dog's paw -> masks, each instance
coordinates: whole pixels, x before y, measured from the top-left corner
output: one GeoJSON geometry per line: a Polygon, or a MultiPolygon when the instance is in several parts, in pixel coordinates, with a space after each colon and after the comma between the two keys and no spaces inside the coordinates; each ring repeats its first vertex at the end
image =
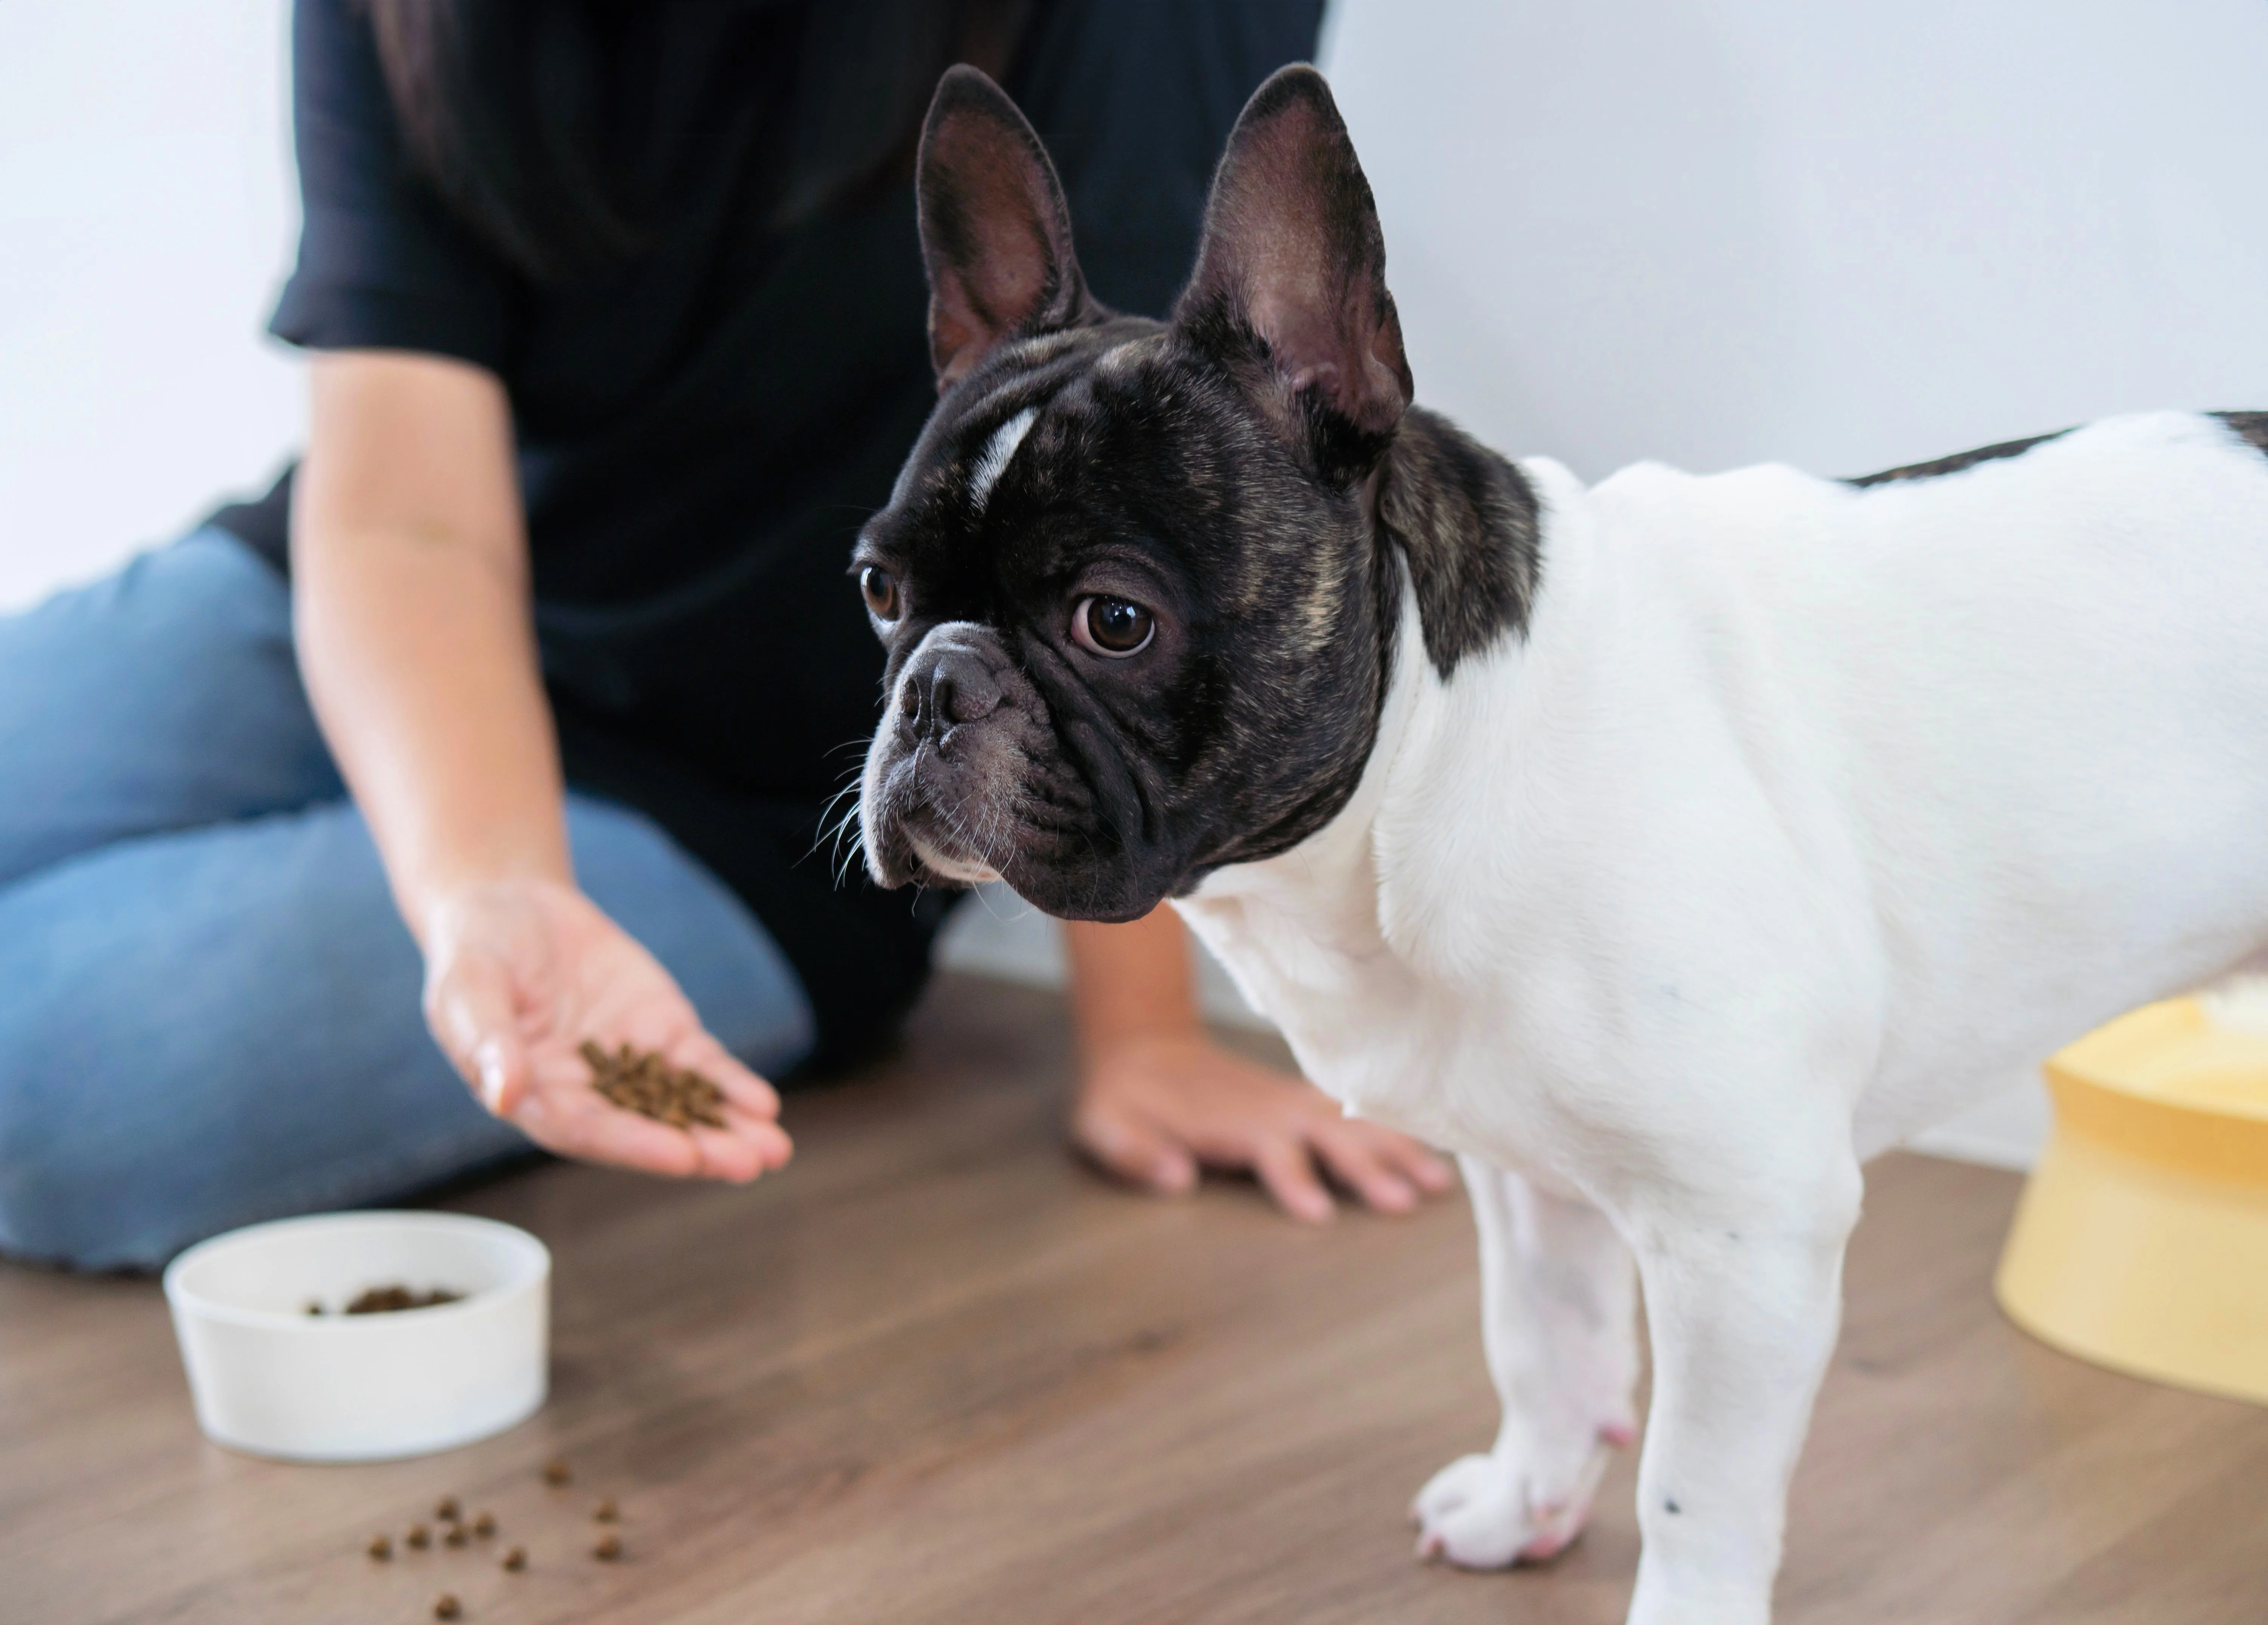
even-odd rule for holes
{"type": "Polygon", "coordinates": [[[1602,1438],[1574,1471],[1546,1475],[1513,1452],[1468,1455],[1443,1468],[1418,1492],[1410,1512],[1419,1529],[1416,1552],[1422,1560],[1442,1559],[1462,1568],[1486,1569],[1549,1560],[1571,1545],[1580,1533],[1610,1456],[1610,1444],[1602,1438]]]}

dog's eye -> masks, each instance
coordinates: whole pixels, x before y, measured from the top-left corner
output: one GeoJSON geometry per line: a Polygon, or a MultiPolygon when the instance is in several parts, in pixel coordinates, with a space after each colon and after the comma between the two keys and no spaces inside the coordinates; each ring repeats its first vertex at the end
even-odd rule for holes
{"type": "Polygon", "coordinates": [[[900,615],[900,594],[896,580],[888,571],[878,566],[868,565],[860,572],[860,586],[867,608],[877,619],[885,622],[895,622],[900,615]]]}
{"type": "Polygon", "coordinates": [[[1087,651],[1105,658],[1120,658],[1138,653],[1149,643],[1155,633],[1155,620],[1150,611],[1128,600],[1108,596],[1091,596],[1079,600],[1073,612],[1072,627],[1074,639],[1087,651]]]}

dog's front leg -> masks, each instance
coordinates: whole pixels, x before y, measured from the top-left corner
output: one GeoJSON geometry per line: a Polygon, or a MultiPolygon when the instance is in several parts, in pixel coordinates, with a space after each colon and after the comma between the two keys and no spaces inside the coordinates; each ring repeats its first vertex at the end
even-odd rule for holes
{"type": "Polygon", "coordinates": [[[1555,1555],[1580,1533],[1612,1446],[1629,1444],[1634,1434],[1633,1388],[1636,1374],[1635,1275],[1631,1253],[1602,1213],[1585,1203],[1550,1195],[1525,1180],[1468,1156],[1461,1158],[1479,1234],[1484,1349],[1504,1414],[1496,1444],[1489,1452],[1464,1457],[1435,1474],[1413,1504],[1421,1554],[1470,1567],[1491,1567],[1555,1555]]]}
{"type": "Polygon", "coordinates": [[[1669,1193],[1624,1224],[1638,1254],[1653,1350],[1653,1393],[1639,1475],[1638,1513],[1644,1544],[1629,1625],[1767,1625],[1780,1556],[1786,1496],[1816,1392],[1838,1333],[1842,1254],[1858,1213],[1860,1174],[1848,1161],[1800,1180],[1752,1180],[1739,1192],[1669,1193]]]}

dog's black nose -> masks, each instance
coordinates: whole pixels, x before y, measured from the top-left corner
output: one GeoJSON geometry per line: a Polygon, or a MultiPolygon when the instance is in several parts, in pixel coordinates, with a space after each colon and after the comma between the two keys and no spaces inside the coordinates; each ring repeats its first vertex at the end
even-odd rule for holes
{"type": "Polygon", "coordinates": [[[938,736],[954,725],[979,721],[990,715],[1004,701],[1004,690],[990,665],[980,651],[955,644],[948,644],[926,652],[927,656],[906,679],[911,723],[917,736],[938,736]]]}

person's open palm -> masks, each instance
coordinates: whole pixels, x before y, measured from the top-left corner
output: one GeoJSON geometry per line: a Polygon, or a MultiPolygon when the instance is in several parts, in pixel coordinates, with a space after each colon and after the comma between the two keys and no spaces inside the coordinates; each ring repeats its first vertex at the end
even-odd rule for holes
{"type": "Polygon", "coordinates": [[[438,1041],[490,1111],[514,1122],[539,1143],[563,1155],[666,1174],[746,1180],[785,1164],[792,1147],[777,1122],[778,1098],[767,1083],[737,1062],[703,1026],[692,1005],[659,962],[577,889],[553,880],[525,879],[490,883],[461,893],[436,911],[428,931],[424,1015],[438,1041]],[[622,1044],[660,1054],[672,1065],[706,1076],[724,1092],[725,1127],[678,1129],[613,1105],[598,1092],[580,1047],[588,1040],[610,1051],[622,1044]]]}

